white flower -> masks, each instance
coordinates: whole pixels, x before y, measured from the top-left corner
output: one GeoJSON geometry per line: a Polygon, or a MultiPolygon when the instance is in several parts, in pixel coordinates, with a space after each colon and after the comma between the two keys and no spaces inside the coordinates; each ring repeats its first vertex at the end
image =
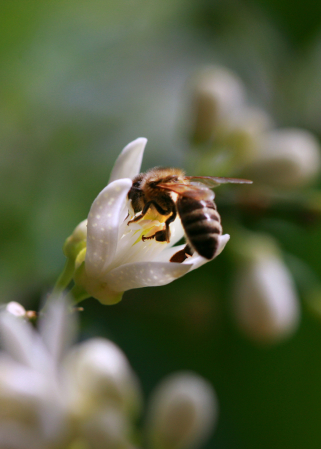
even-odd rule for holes
{"type": "MultiPolygon", "coordinates": [[[[93,203],[89,213],[87,227],[87,248],[80,251],[76,260],[76,267],[75,282],[89,294],[105,304],[114,304],[120,300],[124,291],[135,288],[150,286],[158,286],[167,284],[209,261],[196,253],[182,263],[175,263],[169,262],[170,258],[186,245],[172,247],[184,236],[182,225],[178,217],[171,225],[171,239],[170,243],[147,240],[143,241],[141,237],[153,233],[164,226],[152,213],[147,214],[139,223],[133,223],[128,226],[130,205],[127,195],[132,185],[132,180],[139,172],[144,149],[147,141],[145,138],[139,138],[125,147],[117,160],[111,175],[110,182],[100,193],[93,203]]],[[[228,235],[219,236],[219,248],[216,255],[220,253],[229,239],[228,235]]]]}
{"type": "Polygon", "coordinates": [[[216,422],[218,407],[215,393],[210,384],[201,377],[189,372],[185,372],[172,375],[165,379],[156,389],[153,393],[150,404],[147,425],[147,430],[151,448],[156,449],[183,449],[193,447],[198,447],[210,434],[214,429],[216,422]]]}
{"type": "Polygon", "coordinates": [[[55,449],[71,447],[75,441],[82,441],[84,447],[122,449],[131,447],[128,438],[131,427],[131,420],[128,412],[140,406],[140,391],[135,377],[125,356],[119,348],[107,340],[91,340],[69,351],[69,347],[74,333],[75,324],[71,313],[63,302],[55,298],[55,302],[46,305],[39,323],[39,333],[35,331],[30,323],[5,312],[0,313],[0,328],[3,351],[0,351],[0,449],[42,449],[46,448],[55,449]],[[82,368],[84,372],[79,372],[78,368],[82,368]],[[88,354],[89,349],[93,355],[88,354]]]}
{"type": "Polygon", "coordinates": [[[253,257],[244,261],[237,273],[234,285],[234,310],[236,319],[239,326],[247,335],[255,340],[265,342],[276,342],[289,336],[297,329],[300,317],[300,310],[299,301],[294,283],[291,274],[275,250],[273,242],[265,241],[271,245],[267,246],[263,243],[262,247],[258,240],[253,257]]]}

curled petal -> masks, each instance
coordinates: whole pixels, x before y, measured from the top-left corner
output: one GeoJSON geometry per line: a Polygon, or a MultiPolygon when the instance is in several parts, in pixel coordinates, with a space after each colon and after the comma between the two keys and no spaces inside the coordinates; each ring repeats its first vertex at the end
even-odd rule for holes
{"type": "Polygon", "coordinates": [[[166,262],[140,262],[136,263],[128,263],[116,268],[107,274],[106,281],[111,289],[115,291],[125,291],[131,289],[149,286],[156,286],[165,285],[186,274],[190,270],[191,265],[166,262]]]}
{"type": "Polygon", "coordinates": [[[88,275],[94,278],[99,278],[109,265],[115,254],[117,246],[120,221],[121,214],[124,208],[127,194],[132,184],[131,179],[119,179],[110,184],[102,190],[93,203],[88,216],[87,233],[87,249],[85,263],[86,271],[88,275]]]}
{"type": "Polygon", "coordinates": [[[127,145],[122,151],[117,159],[112,171],[109,181],[110,183],[118,179],[127,178],[133,179],[137,175],[139,174],[144,151],[147,142],[147,138],[138,138],[132,142],[127,145]]]}
{"type": "Polygon", "coordinates": [[[220,235],[218,238],[218,247],[217,249],[214,257],[216,257],[222,252],[230,238],[230,235],[228,234],[223,234],[225,235],[220,235]]]}
{"type": "MultiPolygon", "coordinates": [[[[209,261],[209,260],[203,257],[196,253],[194,253],[194,255],[190,258],[186,259],[183,263],[184,264],[192,264],[192,266],[191,271],[198,268],[209,261]]],[[[230,238],[230,234],[225,234],[220,236],[219,237],[219,245],[216,252],[214,257],[216,257],[222,252],[230,238]]]]}
{"type": "Polygon", "coordinates": [[[186,244],[184,242],[184,244],[167,248],[162,251],[157,257],[157,261],[160,262],[169,262],[173,255],[185,248],[186,244]]]}

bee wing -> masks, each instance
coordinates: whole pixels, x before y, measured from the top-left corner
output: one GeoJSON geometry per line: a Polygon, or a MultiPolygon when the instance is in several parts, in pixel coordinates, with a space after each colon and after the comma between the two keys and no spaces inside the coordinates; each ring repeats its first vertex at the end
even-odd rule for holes
{"type": "Polygon", "coordinates": [[[251,184],[254,182],[253,181],[245,179],[235,178],[219,177],[201,176],[186,176],[185,178],[191,181],[195,180],[198,183],[202,184],[208,187],[208,188],[212,188],[225,183],[246,184],[251,184]]]}
{"type": "Polygon", "coordinates": [[[202,200],[211,200],[214,198],[214,194],[209,188],[204,185],[200,184],[186,184],[168,183],[163,184],[158,184],[157,187],[166,190],[170,191],[179,195],[201,201],[202,200]]]}

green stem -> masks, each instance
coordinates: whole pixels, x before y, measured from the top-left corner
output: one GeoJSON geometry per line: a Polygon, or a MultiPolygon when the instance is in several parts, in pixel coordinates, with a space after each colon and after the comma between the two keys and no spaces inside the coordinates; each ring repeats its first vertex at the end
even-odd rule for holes
{"type": "Polygon", "coordinates": [[[81,286],[75,284],[70,291],[70,294],[73,299],[73,301],[74,305],[92,296],[86,292],[81,286]]]}
{"type": "Polygon", "coordinates": [[[65,290],[68,285],[71,281],[74,273],[75,263],[74,259],[68,258],[67,259],[64,268],[62,272],[58,278],[55,284],[53,291],[54,294],[59,294],[64,290],[65,290]]]}

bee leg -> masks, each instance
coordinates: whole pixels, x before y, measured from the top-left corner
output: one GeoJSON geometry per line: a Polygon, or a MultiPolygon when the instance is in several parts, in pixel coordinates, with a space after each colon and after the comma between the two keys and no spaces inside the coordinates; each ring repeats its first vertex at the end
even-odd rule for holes
{"type": "Polygon", "coordinates": [[[193,255],[194,251],[190,245],[188,244],[187,244],[184,249],[186,255],[191,256],[193,255]]]}
{"type": "Polygon", "coordinates": [[[169,243],[170,241],[170,226],[169,228],[170,223],[174,221],[177,215],[177,213],[175,209],[174,209],[171,216],[165,221],[165,226],[166,226],[164,230],[157,231],[153,236],[147,237],[142,236],[142,240],[144,241],[150,239],[155,238],[156,241],[169,243]]]}
{"type": "Polygon", "coordinates": [[[171,216],[165,221],[166,229],[165,228],[166,236],[166,240],[169,244],[170,240],[170,229],[169,225],[174,221],[177,215],[176,209],[174,209],[171,216]]]}
{"type": "Polygon", "coordinates": [[[143,209],[141,213],[137,216],[129,221],[128,221],[127,225],[132,224],[130,223],[136,222],[142,219],[146,214],[151,205],[154,205],[159,214],[164,215],[166,215],[171,212],[170,211],[162,209],[155,201],[150,201],[145,204],[143,209]]]}
{"type": "Polygon", "coordinates": [[[168,244],[170,241],[170,229],[169,225],[174,221],[177,215],[177,213],[175,209],[174,209],[171,216],[165,221],[166,228],[164,230],[158,231],[152,236],[150,237],[142,237],[143,242],[144,240],[149,239],[155,238],[156,241],[162,242],[166,241],[168,244]]]}
{"type": "Polygon", "coordinates": [[[187,244],[183,249],[177,252],[171,257],[170,262],[181,263],[185,260],[190,256],[192,256],[193,252],[192,248],[187,244]]]}
{"type": "Polygon", "coordinates": [[[127,225],[131,224],[132,223],[136,222],[143,218],[147,212],[151,204],[151,202],[147,202],[144,206],[143,210],[142,211],[139,215],[128,221],[127,225]]]}
{"type": "Polygon", "coordinates": [[[166,229],[158,231],[153,235],[148,237],[142,236],[142,240],[144,241],[146,240],[150,240],[155,238],[156,241],[161,242],[165,242],[166,240],[166,229]]]}

